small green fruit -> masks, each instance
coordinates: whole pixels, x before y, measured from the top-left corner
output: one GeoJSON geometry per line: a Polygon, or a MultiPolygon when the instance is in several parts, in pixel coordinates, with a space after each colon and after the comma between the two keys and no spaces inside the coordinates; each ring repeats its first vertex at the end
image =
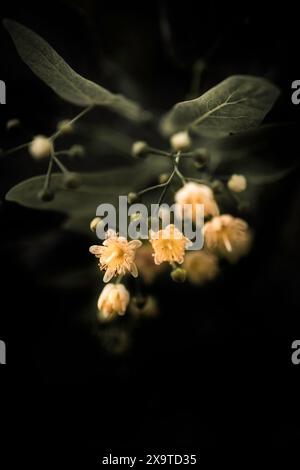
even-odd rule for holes
{"type": "Polygon", "coordinates": [[[67,173],[64,177],[64,186],[70,189],[76,189],[80,186],[81,182],[81,179],[79,175],[75,173],[67,173]]]}
{"type": "Polygon", "coordinates": [[[39,191],[38,196],[39,199],[45,202],[49,202],[53,200],[54,198],[54,192],[49,189],[41,189],[43,190],[39,191]]]}
{"type": "Polygon", "coordinates": [[[170,275],[171,275],[172,280],[179,283],[183,283],[186,279],[186,273],[185,269],[181,268],[177,268],[173,270],[170,275]]]}

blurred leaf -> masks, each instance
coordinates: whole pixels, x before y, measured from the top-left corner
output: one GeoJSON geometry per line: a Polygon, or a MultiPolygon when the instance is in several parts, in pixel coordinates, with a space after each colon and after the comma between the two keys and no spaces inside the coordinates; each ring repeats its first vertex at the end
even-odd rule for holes
{"type": "Polygon", "coordinates": [[[81,174],[82,184],[78,189],[68,189],[64,187],[62,174],[53,174],[51,178],[51,188],[54,192],[55,196],[53,200],[48,202],[41,201],[38,197],[38,193],[44,186],[45,176],[34,177],[24,181],[13,187],[6,195],[6,200],[17,203],[29,208],[66,213],[67,217],[64,227],[79,232],[90,233],[89,224],[95,215],[97,206],[102,203],[109,203],[118,205],[118,195],[126,195],[131,191],[136,191],[145,187],[152,183],[153,179],[160,173],[168,170],[170,164],[169,160],[161,157],[155,158],[152,157],[131,167],[125,167],[103,172],[95,173],[87,173],[81,174]]]}
{"type": "Polygon", "coordinates": [[[277,166],[282,169],[292,166],[299,157],[295,153],[298,143],[299,126],[294,124],[273,124],[263,125],[258,128],[249,130],[233,135],[215,138],[197,135],[193,139],[194,148],[204,147],[209,150],[210,157],[208,162],[210,171],[214,171],[216,168],[221,172],[230,174],[230,172],[242,172],[247,168],[255,173],[256,168],[264,168],[277,166]]]}
{"type": "Polygon", "coordinates": [[[144,111],[135,103],[120,95],[115,95],[99,85],[91,81],[84,78],[74,71],[48,43],[33,31],[15,21],[6,18],[3,23],[13,40],[19,54],[22,59],[38,77],[57,93],[62,98],[76,105],[87,107],[94,105],[106,106],[115,111],[133,120],[147,119],[150,115],[144,111]]]}
{"type": "Polygon", "coordinates": [[[196,99],[179,103],[175,105],[171,111],[164,117],[161,124],[162,131],[166,136],[189,127],[198,128],[205,134],[217,136],[240,132],[254,127],[259,125],[271,108],[278,97],[280,92],[278,88],[266,79],[252,76],[242,75],[236,75],[226,79],[196,99]]]}
{"type": "Polygon", "coordinates": [[[281,180],[283,178],[288,175],[298,167],[300,165],[293,165],[293,166],[283,170],[267,174],[263,174],[249,175],[247,178],[248,182],[253,185],[261,185],[274,183],[281,180]]]}
{"type": "Polygon", "coordinates": [[[134,140],[126,133],[121,129],[116,129],[103,125],[96,125],[89,122],[80,121],[76,128],[76,134],[86,139],[85,147],[88,149],[89,154],[102,155],[108,152],[114,151],[118,154],[126,155],[132,161],[131,150],[134,140]]]}

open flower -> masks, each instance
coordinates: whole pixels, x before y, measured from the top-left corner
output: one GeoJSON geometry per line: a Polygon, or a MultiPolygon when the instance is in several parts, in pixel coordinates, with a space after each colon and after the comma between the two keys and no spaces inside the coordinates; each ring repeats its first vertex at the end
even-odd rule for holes
{"type": "Polygon", "coordinates": [[[217,254],[224,257],[233,262],[238,260],[242,256],[248,253],[251,243],[251,234],[250,234],[247,222],[239,218],[235,218],[227,214],[215,217],[204,225],[204,233],[206,245],[208,249],[213,251],[217,254]]]}
{"type": "Polygon", "coordinates": [[[134,277],[138,277],[138,271],[135,262],[135,257],[136,249],[142,245],[141,241],[135,240],[128,242],[126,238],[117,236],[116,232],[110,232],[108,238],[104,241],[102,246],[95,245],[90,247],[89,251],[99,259],[99,268],[106,271],[103,280],[104,282],[108,282],[116,275],[124,275],[129,272],[134,277]]]}
{"type": "Polygon", "coordinates": [[[176,203],[179,204],[180,213],[177,214],[183,216],[187,217],[195,222],[197,217],[196,206],[198,204],[203,204],[204,208],[204,216],[215,216],[219,214],[219,209],[217,204],[214,198],[214,194],[212,190],[207,186],[203,184],[199,184],[194,182],[190,182],[186,184],[176,193],[175,198],[176,203]],[[184,204],[190,205],[183,207],[184,204]]]}
{"type": "Polygon", "coordinates": [[[206,250],[198,250],[187,253],[184,263],[184,267],[186,271],[188,280],[194,284],[201,285],[208,281],[213,280],[217,276],[219,272],[218,259],[214,254],[206,250]]]}
{"type": "Polygon", "coordinates": [[[150,233],[151,237],[150,241],[154,250],[154,258],[155,264],[160,264],[165,261],[170,262],[183,263],[185,253],[185,249],[193,243],[187,238],[172,224],[170,224],[165,228],[156,232],[151,231],[150,233]]]}
{"type": "Polygon", "coordinates": [[[111,319],[118,315],[124,315],[128,305],[130,298],[129,293],[123,284],[116,284],[110,283],[105,286],[100,295],[98,301],[99,319],[111,319]]]}

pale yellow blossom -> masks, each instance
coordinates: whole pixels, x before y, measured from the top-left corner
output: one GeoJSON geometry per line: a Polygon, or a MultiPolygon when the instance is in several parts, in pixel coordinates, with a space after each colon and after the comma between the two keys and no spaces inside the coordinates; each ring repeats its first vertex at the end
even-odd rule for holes
{"type": "Polygon", "coordinates": [[[89,251],[99,259],[99,268],[106,271],[103,280],[105,282],[109,282],[115,275],[124,275],[129,272],[134,277],[138,277],[138,271],[135,262],[136,249],[140,247],[142,243],[138,240],[133,240],[128,242],[126,238],[117,236],[115,232],[110,232],[108,238],[104,241],[102,246],[95,245],[90,247],[89,251]]]}
{"type": "Polygon", "coordinates": [[[195,223],[197,217],[196,206],[198,204],[203,204],[204,208],[204,216],[214,216],[219,214],[219,209],[217,204],[214,198],[214,194],[210,187],[203,184],[199,184],[194,182],[189,182],[179,189],[175,195],[175,201],[179,206],[178,210],[180,211],[179,216],[184,214],[184,216],[194,221],[195,223]],[[183,207],[186,203],[190,206],[183,207]]]}
{"type": "Polygon", "coordinates": [[[165,228],[156,232],[151,231],[150,233],[151,237],[150,241],[154,250],[154,262],[159,265],[163,262],[173,262],[181,264],[184,260],[185,251],[187,247],[191,245],[191,241],[187,238],[172,224],[170,224],[165,228]]]}
{"type": "Polygon", "coordinates": [[[184,267],[187,273],[188,280],[194,284],[201,285],[208,281],[212,280],[218,275],[219,271],[218,262],[218,258],[214,254],[209,252],[206,250],[198,250],[187,253],[184,263],[184,267]]]}
{"type": "Polygon", "coordinates": [[[124,315],[126,311],[130,298],[129,293],[123,284],[118,284],[108,283],[103,289],[99,297],[97,306],[99,311],[99,319],[111,319],[118,315],[124,315]]]}
{"type": "Polygon", "coordinates": [[[220,256],[222,256],[233,262],[238,260],[242,256],[247,254],[250,248],[251,242],[251,234],[247,222],[239,218],[236,218],[227,214],[215,217],[204,225],[204,230],[205,242],[208,249],[211,250],[220,256]]]}

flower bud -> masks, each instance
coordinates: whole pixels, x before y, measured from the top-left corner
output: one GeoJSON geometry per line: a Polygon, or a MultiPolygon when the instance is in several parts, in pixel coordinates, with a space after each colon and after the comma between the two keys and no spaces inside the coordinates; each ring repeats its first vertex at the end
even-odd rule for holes
{"type": "Polygon", "coordinates": [[[102,222],[102,219],[99,217],[95,217],[90,223],[90,230],[94,232],[96,231],[98,224],[102,222]]]}
{"type": "Polygon", "coordinates": [[[16,127],[20,126],[20,120],[16,118],[12,119],[11,119],[7,121],[6,126],[6,130],[8,130],[8,131],[16,127]]]}
{"type": "Polygon", "coordinates": [[[212,182],[211,187],[213,191],[215,194],[219,194],[223,191],[224,187],[223,183],[220,181],[218,180],[216,180],[212,182]]]}
{"type": "Polygon", "coordinates": [[[173,270],[170,275],[171,275],[172,280],[179,283],[183,283],[186,279],[186,270],[182,268],[177,268],[173,270]]]}
{"type": "Polygon", "coordinates": [[[132,298],[132,299],[129,305],[129,312],[136,317],[152,317],[156,316],[159,312],[159,311],[156,299],[152,296],[148,296],[146,297],[141,297],[143,298],[136,297],[132,298]]]}
{"type": "Polygon", "coordinates": [[[76,189],[80,186],[81,182],[81,179],[79,175],[75,173],[66,173],[64,176],[64,186],[70,189],[76,189]]]}
{"type": "Polygon", "coordinates": [[[204,148],[200,148],[198,149],[197,149],[193,152],[194,156],[194,166],[198,169],[202,169],[205,165],[206,164],[209,157],[209,153],[208,149],[204,148]]]}
{"type": "Polygon", "coordinates": [[[142,220],[142,214],[139,212],[135,212],[137,213],[131,214],[130,219],[132,222],[142,220]]]}
{"type": "Polygon", "coordinates": [[[37,159],[37,160],[49,157],[51,150],[52,144],[49,138],[46,137],[42,135],[38,135],[33,139],[29,146],[29,152],[33,158],[37,159]]]}
{"type": "Polygon", "coordinates": [[[83,146],[75,144],[69,149],[68,153],[70,157],[75,157],[73,158],[79,157],[79,158],[84,156],[85,154],[85,150],[83,146]]]}
{"type": "Polygon", "coordinates": [[[146,154],[148,150],[148,145],[146,142],[142,141],[137,141],[133,143],[131,152],[133,157],[137,158],[142,156],[146,154]]]}
{"type": "Polygon", "coordinates": [[[102,316],[106,318],[112,318],[118,315],[124,315],[128,305],[131,296],[123,284],[114,284],[110,283],[105,286],[100,295],[98,301],[98,308],[100,317],[102,316]]]}
{"type": "Polygon", "coordinates": [[[179,151],[184,151],[189,149],[191,145],[191,140],[189,135],[187,131],[183,131],[177,133],[172,136],[170,140],[171,146],[172,147],[174,151],[178,152],[179,151]]]}
{"type": "Polygon", "coordinates": [[[170,175],[165,173],[164,173],[160,175],[159,178],[159,183],[162,184],[166,183],[170,177],[170,175]]]}
{"type": "Polygon", "coordinates": [[[43,190],[39,191],[38,196],[39,199],[45,202],[49,202],[53,200],[54,198],[54,192],[49,189],[41,189],[43,190]]]}
{"type": "Polygon", "coordinates": [[[62,120],[58,122],[57,126],[57,130],[61,132],[63,134],[68,134],[72,133],[73,129],[73,125],[70,120],[62,120]]]}
{"type": "Polygon", "coordinates": [[[233,174],[228,181],[227,185],[230,190],[237,193],[242,192],[246,189],[247,185],[247,181],[245,177],[246,176],[241,175],[233,174]]]}
{"type": "Polygon", "coordinates": [[[127,195],[128,203],[130,204],[134,203],[138,198],[138,195],[136,193],[132,192],[131,192],[127,195]]]}

